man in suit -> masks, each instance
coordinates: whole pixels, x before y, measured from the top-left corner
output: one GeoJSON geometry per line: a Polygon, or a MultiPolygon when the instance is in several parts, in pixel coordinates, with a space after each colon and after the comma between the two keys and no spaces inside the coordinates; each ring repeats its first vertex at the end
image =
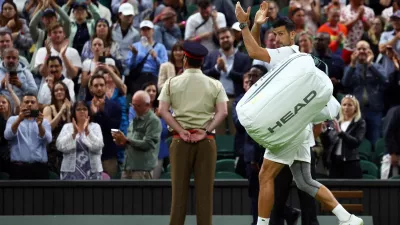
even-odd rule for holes
{"type": "Polygon", "coordinates": [[[218,30],[217,36],[219,40],[220,48],[208,54],[203,67],[203,73],[218,80],[222,83],[222,84],[229,98],[228,109],[228,116],[225,122],[220,125],[216,130],[216,134],[226,134],[228,130],[230,135],[234,135],[236,131],[233,123],[232,114],[232,105],[236,97],[240,96],[244,91],[242,84],[243,80],[243,75],[250,70],[251,65],[251,61],[250,57],[234,48],[234,34],[232,28],[222,28],[218,30]]]}

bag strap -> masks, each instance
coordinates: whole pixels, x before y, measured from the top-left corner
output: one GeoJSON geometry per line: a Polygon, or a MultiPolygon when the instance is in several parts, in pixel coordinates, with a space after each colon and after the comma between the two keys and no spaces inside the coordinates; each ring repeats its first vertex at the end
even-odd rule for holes
{"type": "MultiPolygon", "coordinates": [[[[139,65],[145,62],[147,59],[150,53],[150,50],[145,56],[140,62],[141,63],[136,64],[139,65]]],[[[157,42],[156,41],[152,47],[154,50],[155,45],[156,47],[157,42]]]]}
{"type": "Polygon", "coordinates": [[[194,29],[195,32],[201,27],[208,22],[209,19],[208,19],[206,20],[205,20],[194,29]]]}

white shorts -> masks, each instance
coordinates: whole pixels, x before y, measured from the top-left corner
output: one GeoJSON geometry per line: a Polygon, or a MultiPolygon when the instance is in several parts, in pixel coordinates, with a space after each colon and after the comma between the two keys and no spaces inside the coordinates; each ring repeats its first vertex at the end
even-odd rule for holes
{"type": "Polygon", "coordinates": [[[308,125],[298,136],[281,150],[276,152],[270,152],[267,148],[265,151],[264,158],[269,160],[275,162],[291,166],[295,160],[300,161],[311,163],[310,140],[310,135],[313,136],[312,128],[308,125]]]}

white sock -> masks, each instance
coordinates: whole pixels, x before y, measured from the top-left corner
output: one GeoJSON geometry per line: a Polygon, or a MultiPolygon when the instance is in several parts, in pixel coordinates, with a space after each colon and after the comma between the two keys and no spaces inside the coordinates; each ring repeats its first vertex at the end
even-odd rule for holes
{"type": "Polygon", "coordinates": [[[336,215],[339,220],[339,221],[344,222],[349,220],[351,216],[351,214],[350,214],[343,208],[341,204],[337,205],[332,211],[332,213],[336,215]]]}
{"type": "Polygon", "coordinates": [[[271,219],[268,218],[264,218],[258,217],[257,225],[268,225],[269,224],[269,220],[271,219]]]}

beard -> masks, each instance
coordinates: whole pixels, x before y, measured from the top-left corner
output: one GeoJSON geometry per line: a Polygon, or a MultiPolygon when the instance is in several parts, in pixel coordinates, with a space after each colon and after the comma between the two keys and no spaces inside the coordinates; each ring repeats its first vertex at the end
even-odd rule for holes
{"type": "Polygon", "coordinates": [[[16,71],[18,66],[18,64],[11,65],[13,64],[9,65],[11,64],[6,64],[5,66],[8,71],[16,71]]]}

